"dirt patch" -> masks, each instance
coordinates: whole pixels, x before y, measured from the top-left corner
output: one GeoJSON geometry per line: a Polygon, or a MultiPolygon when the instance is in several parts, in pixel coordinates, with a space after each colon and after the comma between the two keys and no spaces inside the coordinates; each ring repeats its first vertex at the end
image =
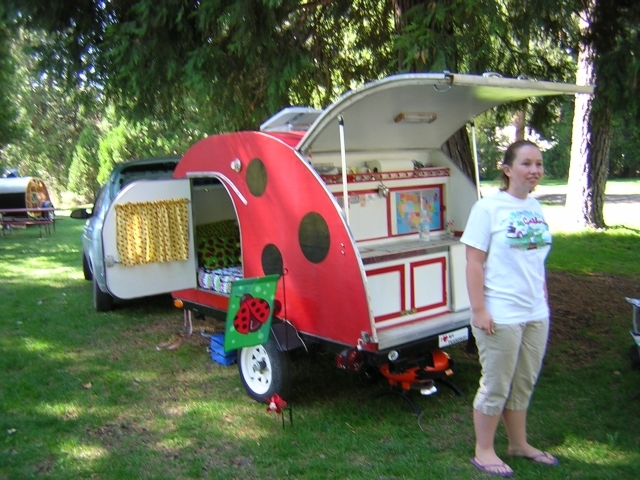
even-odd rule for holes
{"type": "Polygon", "coordinates": [[[567,359],[577,367],[588,365],[596,359],[599,353],[599,346],[596,339],[599,334],[606,335],[611,333],[610,318],[615,317],[629,318],[628,327],[632,327],[632,310],[629,304],[624,300],[625,296],[640,296],[640,279],[632,277],[600,274],[583,276],[559,272],[547,272],[547,279],[552,322],[551,329],[550,347],[561,343],[566,346],[571,346],[567,359]],[[585,330],[591,334],[585,335],[585,330]]]}

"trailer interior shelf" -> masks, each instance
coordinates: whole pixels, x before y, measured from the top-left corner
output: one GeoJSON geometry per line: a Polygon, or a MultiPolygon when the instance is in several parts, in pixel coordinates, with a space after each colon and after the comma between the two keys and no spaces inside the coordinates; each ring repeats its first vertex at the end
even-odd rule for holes
{"type": "MultiPolygon", "coordinates": [[[[437,167],[431,167],[429,168],[422,168],[405,171],[383,172],[349,173],[347,176],[347,183],[353,183],[390,180],[423,178],[438,177],[447,177],[450,175],[449,168],[437,167]]],[[[337,184],[342,183],[342,174],[324,174],[320,175],[326,184],[337,184]]]]}
{"type": "Polygon", "coordinates": [[[373,246],[360,247],[359,250],[364,265],[375,263],[433,253],[440,251],[446,251],[450,245],[459,244],[459,238],[443,237],[428,241],[416,240],[406,241],[406,240],[391,242],[373,246]]]}

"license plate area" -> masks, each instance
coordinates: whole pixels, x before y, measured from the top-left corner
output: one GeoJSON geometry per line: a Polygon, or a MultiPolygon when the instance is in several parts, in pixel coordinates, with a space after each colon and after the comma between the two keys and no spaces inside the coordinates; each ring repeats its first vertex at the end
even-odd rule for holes
{"type": "Polygon", "coordinates": [[[439,347],[442,348],[449,346],[468,340],[469,332],[467,326],[444,334],[439,335],[438,339],[439,341],[439,347]]]}

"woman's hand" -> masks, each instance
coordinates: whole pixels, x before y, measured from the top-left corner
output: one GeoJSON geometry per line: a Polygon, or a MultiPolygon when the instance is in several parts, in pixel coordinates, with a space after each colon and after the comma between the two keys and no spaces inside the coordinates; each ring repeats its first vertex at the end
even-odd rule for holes
{"type": "Polygon", "coordinates": [[[481,309],[477,310],[473,310],[471,318],[471,325],[483,331],[489,335],[494,333],[494,323],[492,317],[486,309],[481,309]]]}

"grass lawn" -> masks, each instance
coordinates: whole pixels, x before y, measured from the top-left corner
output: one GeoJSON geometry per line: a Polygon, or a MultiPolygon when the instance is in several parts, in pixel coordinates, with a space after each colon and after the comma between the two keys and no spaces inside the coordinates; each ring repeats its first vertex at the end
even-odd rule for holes
{"type": "MultiPolygon", "coordinates": [[[[157,349],[156,345],[177,339],[182,329],[182,313],[173,307],[168,295],[127,303],[110,313],[96,313],[91,306],[91,285],[82,278],[79,241],[82,223],[62,216],[51,235],[40,238],[37,229],[18,230],[0,240],[0,479],[282,479],[488,479],[468,463],[473,451],[471,404],[481,370],[476,359],[459,344],[448,350],[457,364],[453,381],[465,394],[465,399],[442,387],[435,396],[415,399],[423,410],[420,420],[399,396],[372,397],[386,387],[367,384],[356,377],[334,368],[330,357],[299,357],[294,360],[293,424],[285,423],[245,395],[235,366],[223,367],[211,361],[200,328],[212,331],[220,326],[211,320],[196,320],[193,333],[177,350],[157,349]]],[[[521,459],[508,460],[519,479],[640,479],[640,400],[630,396],[640,389],[640,370],[633,369],[629,360],[631,309],[624,306],[623,295],[640,295],[640,226],[627,223],[626,227],[593,233],[554,232],[554,247],[549,259],[550,270],[589,279],[605,274],[639,286],[636,292],[620,292],[621,308],[614,311],[591,308],[575,318],[575,331],[554,338],[530,409],[530,441],[560,458],[560,467],[546,467],[521,459]]],[[[507,440],[502,427],[497,437],[497,452],[504,454],[507,440]]],[[[563,313],[552,321],[565,322],[563,313]]]]}

